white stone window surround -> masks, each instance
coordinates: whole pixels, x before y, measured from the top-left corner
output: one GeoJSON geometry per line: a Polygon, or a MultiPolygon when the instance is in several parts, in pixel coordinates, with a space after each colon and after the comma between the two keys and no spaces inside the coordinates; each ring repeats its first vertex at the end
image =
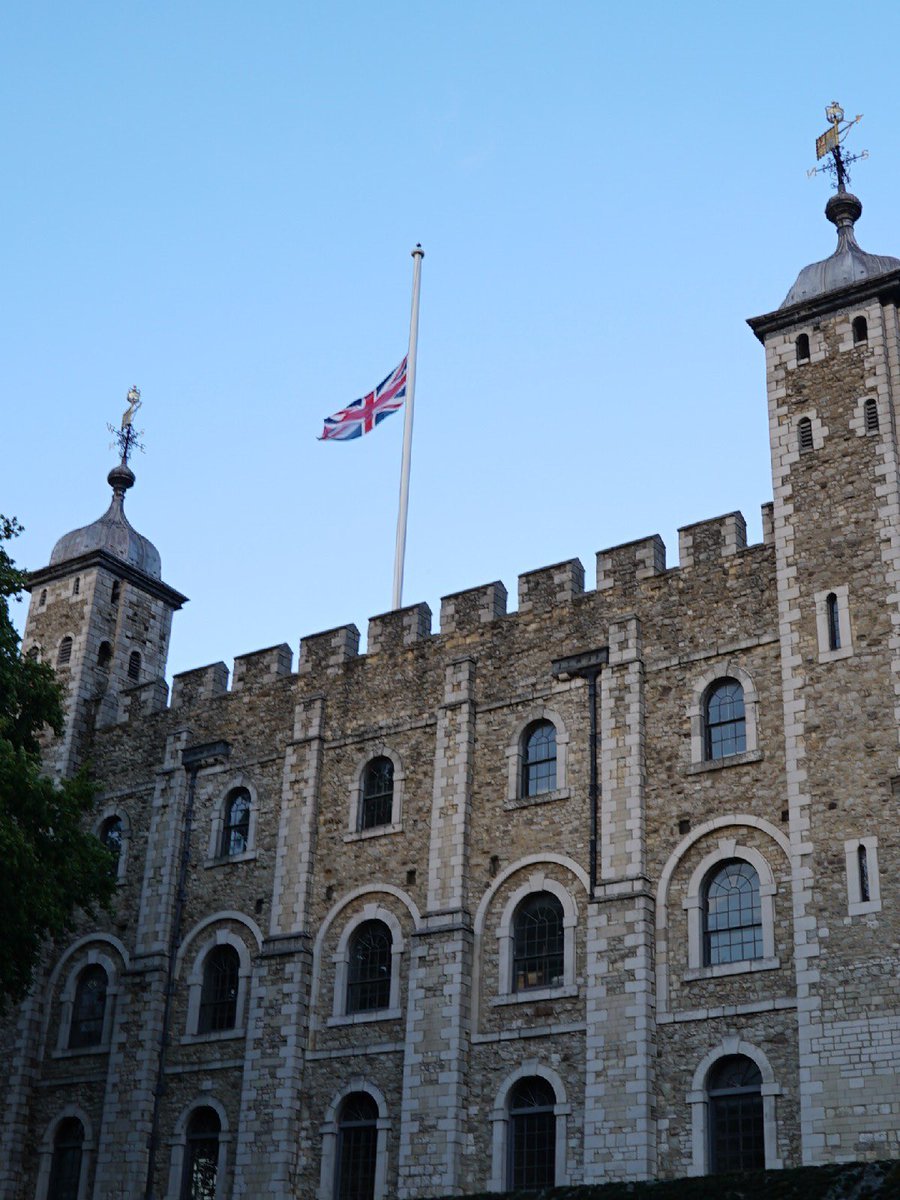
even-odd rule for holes
{"type": "Polygon", "coordinates": [[[97,1148],[92,1125],[85,1111],[78,1106],[70,1104],[61,1109],[48,1126],[42,1139],[38,1153],[38,1176],[35,1194],[36,1200],[46,1200],[48,1194],[52,1164],[55,1137],[58,1129],[62,1122],[73,1117],[80,1121],[84,1131],[77,1200],[88,1200],[88,1181],[92,1173],[92,1161],[97,1148]]]}
{"type": "Polygon", "coordinates": [[[491,1000],[492,1006],[540,1001],[578,995],[575,972],[575,933],[578,923],[577,905],[570,891],[563,885],[540,871],[531,874],[510,896],[504,908],[497,931],[499,972],[498,995],[491,1000]],[[563,911],[564,949],[564,967],[563,982],[560,986],[514,991],[514,924],[516,911],[521,903],[529,897],[542,892],[548,892],[559,900],[563,911]]]}
{"type": "Polygon", "coordinates": [[[569,1166],[566,1156],[568,1119],[572,1112],[562,1079],[555,1071],[534,1058],[524,1062],[505,1079],[499,1090],[491,1116],[492,1128],[492,1165],[487,1190],[497,1192],[508,1190],[511,1186],[508,1176],[509,1130],[510,1124],[509,1095],[515,1084],[526,1078],[538,1077],[549,1083],[556,1097],[554,1112],[556,1127],[555,1168],[554,1187],[567,1186],[570,1182],[569,1166]]]}
{"type": "Polygon", "coordinates": [[[781,360],[779,365],[790,371],[803,368],[812,363],[822,361],[827,357],[827,351],[825,343],[818,328],[811,325],[796,326],[780,339],[781,344],[780,349],[776,350],[781,360]],[[810,353],[808,358],[797,361],[796,345],[798,337],[804,333],[808,334],[810,353]]]}
{"type": "Polygon", "coordinates": [[[406,777],[401,758],[396,751],[380,743],[358,760],[353,776],[349,799],[348,828],[342,837],[346,843],[394,833],[402,832],[403,793],[406,777]],[[391,823],[366,829],[360,829],[364,776],[366,768],[372,760],[383,756],[393,763],[393,779],[391,823]]]}
{"type": "Polygon", "coordinates": [[[181,1193],[185,1151],[187,1144],[187,1128],[193,1113],[200,1108],[211,1108],[217,1113],[220,1123],[220,1130],[218,1136],[218,1151],[215,1200],[223,1200],[230,1193],[226,1183],[226,1174],[228,1154],[228,1147],[232,1139],[225,1108],[219,1100],[207,1094],[200,1094],[183,1110],[176,1124],[174,1134],[170,1142],[171,1148],[169,1178],[167,1197],[179,1197],[181,1193]]]}
{"type": "Polygon", "coordinates": [[[401,924],[393,912],[382,904],[373,902],[366,905],[361,912],[354,915],[345,925],[332,960],[334,964],[334,988],[331,1017],[327,1021],[328,1026],[364,1023],[381,1020],[398,1019],[402,1014],[400,1003],[400,975],[402,956],[405,946],[401,924]],[[353,935],[362,923],[375,919],[386,925],[391,935],[391,970],[389,1003],[387,1008],[350,1014],[346,1012],[350,946],[353,935]]]}
{"type": "Polygon", "coordinates": [[[828,430],[814,409],[795,412],[790,419],[790,435],[792,439],[792,446],[794,453],[790,461],[794,461],[798,458],[805,455],[822,449],[828,430]],[[811,449],[801,451],[799,447],[799,427],[800,421],[806,419],[810,421],[813,444],[811,449]]]}
{"type": "MultiPolygon", "coordinates": [[[[790,844],[784,833],[769,822],[750,814],[738,813],[712,819],[696,827],[680,841],[668,859],[661,873],[656,895],[656,971],[657,1015],[658,1019],[672,1018],[669,1003],[669,890],[672,878],[680,863],[694,844],[720,829],[744,826],[758,830],[769,838],[782,852],[787,863],[794,869],[790,844]]],[[[716,968],[701,968],[709,972],[716,968]]]]}
{"type": "Polygon", "coordinates": [[[256,942],[257,952],[262,947],[262,936],[257,924],[245,915],[235,911],[220,911],[209,916],[197,924],[182,943],[176,962],[176,979],[179,975],[189,951],[191,952],[191,970],[186,980],[188,988],[188,1006],[185,1030],[181,1043],[218,1041],[244,1037],[250,980],[252,972],[252,961],[245,940],[226,926],[224,922],[234,922],[245,926],[256,942]],[[237,951],[239,961],[238,991],[236,1001],[235,1025],[232,1029],[202,1033],[197,1033],[203,981],[203,969],[206,957],[216,945],[229,944],[237,951]],[[201,935],[208,930],[210,934],[200,942],[199,948],[193,948],[201,935]]]}
{"type": "Polygon", "coordinates": [[[729,1036],[703,1057],[694,1074],[691,1089],[686,1096],[692,1115],[692,1160],[688,1172],[689,1177],[709,1174],[710,1164],[709,1098],[706,1089],[707,1078],[712,1067],[723,1057],[742,1055],[752,1060],[759,1069],[762,1077],[761,1092],[763,1111],[765,1166],[767,1170],[781,1169],[784,1165],[777,1152],[776,1097],[783,1093],[782,1087],[775,1079],[774,1073],[766,1056],[759,1048],[737,1036],[729,1036]]]}
{"type": "Polygon", "coordinates": [[[54,1058],[108,1053],[110,1046],[116,1001],[119,990],[119,972],[115,962],[106,951],[109,947],[96,945],[88,948],[86,953],[76,955],[68,972],[60,998],[60,1016],[56,1048],[53,1053],[54,1058]],[[102,967],[107,975],[107,987],[102,1030],[99,1043],[93,1046],[69,1048],[69,1041],[76,989],[82,974],[86,968],[95,965],[102,967]]]}
{"type": "Polygon", "coordinates": [[[777,968],[781,965],[775,954],[774,923],[774,899],[777,889],[771,869],[765,857],[755,849],[739,844],[735,838],[719,839],[718,846],[703,858],[692,874],[683,906],[687,913],[688,925],[688,969],[683,978],[687,980],[723,976],[777,968]],[[716,866],[735,859],[746,862],[755,869],[759,879],[763,951],[760,958],[710,965],[703,963],[703,927],[705,882],[716,866]]]}
{"type": "Polygon", "coordinates": [[[376,1086],[364,1078],[358,1076],[351,1079],[343,1089],[332,1101],[326,1111],[324,1120],[320,1128],[322,1147],[319,1188],[316,1194],[318,1200],[333,1200],[335,1192],[335,1176],[337,1164],[337,1148],[339,1128],[338,1116],[344,1100],[351,1094],[361,1092],[368,1094],[375,1101],[378,1111],[376,1153],[376,1169],[374,1185],[374,1200],[384,1200],[387,1196],[387,1159],[388,1137],[391,1125],[387,1115],[388,1111],[384,1095],[376,1086]]]}
{"type": "Polygon", "coordinates": [[[815,593],[814,598],[815,607],[819,662],[831,662],[849,657],[853,655],[852,634],[849,607],[849,593],[847,585],[838,585],[815,593]],[[838,630],[840,638],[840,648],[830,649],[828,609],[827,600],[832,593],[837,598],[838,630]]]}
{"type": "Polygon", "coordinates": [[[873,437],[882,436],[885,429],[890,427],[889,419],[885,414],[877,392],[873,390],[862,396],[857,400],[854,412],[849,423],[851,428],[858,437],[873,437]],[[866,409],[869,404],[873,404],[878,420],[878,427],[873,429],[867,428],[866,419],[866,409]]]}
{"type": "MultiPolygon", "coordinates": [[[[587,874],[581,866],[572,859],[558,854],[528,855],[515,861],[501,871],[483,895],[476,911],[473,927],[474,937],[472,987],[472,1011],[477,1014],[480,1008],[482,968],[482,951],[486,920],[498,892],[513,875],[529,867],[546,867],[549,863],[561,867],[579,881],[585,895],[589,893],[589,882],[587,874]]],[[[523,994],[526,998],[535,999],[537,992],[523,994]]],[[[510,1002],[518,1000],[518,996],[512,996],[510,1002]]]]}
{"type": "Polygon", "coordinates": [[[203,864],[205,868],[217,867],[227,864],[254,860],[257,856],[256,845],[256,834],[258,810],[258,793],[255,783],[242,773],[227,776],[227,783],[223,786],[219,775],[210,778],[209,782],[221,790],[213,808],[207,857],[203,864]],[[246,789],[250,796],[251,804],[249,818],[249,826],[246,850],[240,854],[222,855],[222,841],[225,822],[226,806],[232,794],[239,789],[246,789]]]}
{"type": "Polygon", "coordinates": [[[760,760],[762,755],[758,748],[759,697],[752,678],[745,670],[731,659],[719,665],[712,667],[695,679],[688,714],[690,725],[691,762],[688,769],[690,773],[719,769],[760,760]],[[706,710],[708,695],[714,684],[726,678],[733,678],[742,685],[745,714],[745,752],[717,759],[707,759],[706,754],[706,710]]]}
{"type": "Polygon", "coordinates": [[[542,706],[531,709],[523,719],[518,718],[515,732],[507,747],[508,773],[506,807],[520,807],[568,798],[570,793],[567,781],[567,766],[569,735],[561,716],[556,710],[542,706]],[[545,720],[553,724],[556,730],[556,786],[554,790],[530,796],[522,795],[522,776],[526,733],[535,722],[545,720]]]}
{"type": "Polygon", "coordinates": [[[880,882],[878,866],[877,837],[867,836],[844,841],[848,898],[848,912],[850,917],[881,911],[882,905],[880,891],[880,882]],[[863,901],[860,876],[858,851],[861,846],[865,849],[869,894],[869,899],[863,901]]]}
{"type": "Polygon", "coordinates": [[[120,886],[126,879],[128,853],[131,837],[131,826],[127,813],[121,808],[114,804],[109,804],[104,807],[94,825],[94,834],[99,838],[104,824],[112,817],[117,817],[121,823],[121,843],[116,875],[116,882],[120,886]]]}

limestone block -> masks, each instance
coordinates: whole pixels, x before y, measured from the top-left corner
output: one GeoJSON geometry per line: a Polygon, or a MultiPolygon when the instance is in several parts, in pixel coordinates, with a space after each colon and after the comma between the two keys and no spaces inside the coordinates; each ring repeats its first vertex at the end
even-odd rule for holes
{"type": "Polygon", "coordinates": [[[171,705],[173,709],[203,701],[227,693],[229,672],[223,661],[175,675],[173,681],[171,705]]]}
{"type": "Polygon", "coordinates": [[[533,612],[545,611],[554,607],[558,604],[568,602],[584,592],[584,569],[580,559],[572,559],[520,575],[518,581],[519,610],[533,612]]]}
{"type": "Polygon", "coordinates": [[[269,648],[236,657],[234,661],[234,671],[231,690],[236,691],[245,686],[267,683],[276,678],[290,674],[292,663],[292,652],[289,645],[283,643],[269,648]]]}
{"type": "Polygon", "coordinates": [[[371,618],[369,622],[367,652],[373,654],[409,646],[431,635],[431,608],[424,602],[371,618]]]}
{"type": "Polygon", "coordinates": [[[623,587],[632,586],[639,580],[664,573],[666,569],[666,551],[664,543],[658,533],[649,537],[632,541],[600,551],[596,555],[597,573],[597,590],[604,590],[618,585],[623,587]]]}
{"type": "Polygon", "coordinates": [[[440,631],[444,634],[473,632],[478,630],[482,625],[505,615],[507,610],[507,590],[502,582],[496,581],[490,584],[452,594],[442,598],[440,613],[440,631]]]}

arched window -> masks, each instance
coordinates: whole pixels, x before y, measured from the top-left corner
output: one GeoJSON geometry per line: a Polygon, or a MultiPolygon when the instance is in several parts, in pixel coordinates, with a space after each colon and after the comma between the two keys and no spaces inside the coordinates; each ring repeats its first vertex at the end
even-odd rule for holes
{"type": "Polygon", "coordinates": [[[112,653],[111,644],[107,641],[102,641],[98,649],[97,664],[100,669],[108,669],[111,663],[112,653]]]}
{"type": "Polygon", "coordinates": [[[513,921],[513,988],[515,992],[561,986],[564,981],[564,939],[563,908],[558,898],[549,892],[539,892],[524,899],[516,910],[513,921]]]}
{"type": "Polygon", "coordinates": [[[359,829],[364,830],[390,824],[392,819],[394,786],[394,763],[386,756],[379,756],[367,763],[364,772],[361,802],[359,812],[359,829]]]}
{"type": "Polygon", "coordinates": [[[57,666],[60,667],[67,665],[70,661],[73,647],[73,638],[67,634],[61,641],[59,646],[57,658],[57,666]]]}
{"type": "Polygon", "coordinates": [[[744,752],[746,748],[746,723],[743,686],[735,679],[727,677],[714,682],[707,692],[704,710],[705,756],[707,760],[713,761],[744,752]]]}
{"type": "Polygon", "coordinates": [[[763,954],[763,935],[759,875],[747,861],[732,859],[714,869],[705,882],[702,899],[703,919],[704,965],[711,966],[760,958],[763,954]]]}
{"type": "Polygon", "coordinates": [[[202,1034],[235,1028],[240,964],[237,952],[232,945],[222,944],[214,947],[208,954],[204,963],[197,1032],[202,1034]]]}
{"type": "Polygon", "coordinates": [[[867,319],[863,316],[857,316],[852,323],[852,329],[854,346],[867,341],[868,337],[867,319]]]}
{"type": "Polygon", "coordinates": [[[877,404],[876,400],[872,398],[867,398],[864,404],[864,426],[866,434],[879,431],[879,420],[877,404]]]}
{"type": "Polygon", "coordinates": [[[525,798],[556,790],[557,745],[556,740],[556,727],[550,720],[540,720],[529,725],[525,732],[523,741],[521,792],[525,798]]]}
{"type": "Polygon", "coordinates": [[[732,1055],[719,1060],[710,1070],[707,1083],[709,1111],[709,1155],[711,1172],[716,1173],[760,1169],[765,1167],[763,1104],[761,1092],[762,1077],[759,1068],[750,1058],[742,1055],[732,1055]]]}
{"type": "Polygon", "coordinates": [[[108,981],[106,972],[102,966],[94,964],[85,968],[79,977],[74,996],[68,1045],[70,1049],[78,1049],[100,1045],[102,1041],[107,994],[108,981]]]}
{"type": "Polygon", "coordinates": [[[73,584],[72,592],[74,596],[78,596],[80,593],[80,577],[75,577],[73,584]]]}
{"type": "Polygon", "coordinates": [[[380,920],[369,920],[362,923],[353,934],[349,946],[346,1007],[347,1014],[370,1012],[388,1008],[390,1003],[392,952],[391,934],[387,926],[380,920]]]}
{"type": "Polygon", "coordinates": [[[113,605],[118,604],[120,598],[121,588],[120,580],[114,580],[112,584],[111,593],[111,601],[113,605]]]}
{"type": "Polygon", "coordinates": [[[810,345],[809,336],[804,333],[798,336],[795,343],[796,351],[796,360],[798,364],[808,362],[810,358],[810,345]]]}
{"type": "Polygon", "coordinates": [[[338,1141],[336,1161],[335,1200],[374,1200],[377,1168],[378,1110],[374,1097],[364,1092],[355,1092],[347,1096],[341,1106],[338,1122],[338,1141]]]}
{"type": "Polygon", "coordinates": [[[811,418],[804,417],[799,420],[797,425],[798,447],[801,452],[807,452],[814,448],[813,432],[811,418]]]}
{"type": "Polygon", "coordinates": [[[122,851],[124,833],[122,818],[114,814],[105,819],[100,827],[99,838],[104,847],[116,857],[112,873],[117,874],[122,851]]]}
{"type": "Polygon", "coordinates": [[[246,788],[236,788],[226,797],[220,854],[224,857],[242,854],[248,849],[251,808],[252,806],[250,794],[246,788]]]}
{"type": "Polygon", "coordinates": [[[193,1110],[187,1125],[183,1173],[179,1200],[215,1200],[218,1169],[219,1139],[221,1124],[218,1113],[208,1105],[193,1110]]]}
{"type": "Polygon", "coordinates": [[[828,650],[839,650],[841,645],[838,598],[832,591],[826,598],[826,611],[828,631],[828,650]]]}
{"type": "Polygon", "coordinates": [[[556,1137],[555,1094],[548,1080],[535,1076],[522,1079],[511,1089],[508,1100],[509,1115],[507,1185],[511,1189],[533,1189],[554,1185],[556,1178],[556,1137]]]}
{"type": "Polygon", "coordinates": [[[141,654],[137,651],[132,651],[129,657],[128,669],[127,673],[129,679],[135,681],[139,680],[141,669],[141,654]]]}
{"type": "Polygon", "coordinates": [[[54,1139],[49,1183],[47,1191],[47,1200],[78,1200],[80,1183],[82,1160],[82,1150],[85,1136],[82,1124],[77,1118],[69,1117],[62,1121],[58,1127],[54,1139]]]}

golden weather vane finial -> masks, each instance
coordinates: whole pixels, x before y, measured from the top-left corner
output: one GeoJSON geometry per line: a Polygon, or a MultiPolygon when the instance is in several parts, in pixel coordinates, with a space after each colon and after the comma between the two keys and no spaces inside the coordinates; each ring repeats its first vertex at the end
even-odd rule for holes
{"type": "Polygon", "coordinates": [[[122,464],[126,465],[133,449],[143,450],[143,446],[139,439],[144,431],[134,429],[133,420],[135,414],[142,404],[140,389],[133,385],[126,397],[128,406],[122,417],[119,429],[109,423],[107,427],[114,437],[114,443],[120,451],[122,464]]]}
{"type": "Polygon", "coordinates": [[[826,117],[830,124],[828,129],[816,139],[816,148],[817,160],[828,159],[828,161],[809,169],[807,173],[810,177],[823,172],[832,173],[836,178],[836,185],[839,192],[845,191],[850,178],[849,173],[849,164],[869,157],[869,153],[866,149],[855,155],[847,155],[842,148],[842,144],[850,130],[862,119],[862,114],[858,114],[851,120],[845,121],[845,112],[837,101],[833,101],[825,110],[826,117]]]}

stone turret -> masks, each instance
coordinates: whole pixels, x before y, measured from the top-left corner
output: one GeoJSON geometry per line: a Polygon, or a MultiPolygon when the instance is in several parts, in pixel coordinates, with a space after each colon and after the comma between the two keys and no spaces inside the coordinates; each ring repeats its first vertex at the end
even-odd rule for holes
{"type": "Polygon", "coordinates": [[[162,581],[160,555],[152,543],[133,528],[124,513],[125,492],[134,485],[135,477],[124,456],[107,477],[113,493],[107,511],[94,522],[64,535],[55,545],[48,566],[30,574],[28,586],[31,596],[23,643],[25,653],[36,653],[56,668],[65,692],[65,727],[62,736],[47,747],[47,768],[59,777],[72,773],[83,762],[94,727],[115,721],[129,690],[163,678],[165,672],[172,615],[187,599],[162,581]]]}

